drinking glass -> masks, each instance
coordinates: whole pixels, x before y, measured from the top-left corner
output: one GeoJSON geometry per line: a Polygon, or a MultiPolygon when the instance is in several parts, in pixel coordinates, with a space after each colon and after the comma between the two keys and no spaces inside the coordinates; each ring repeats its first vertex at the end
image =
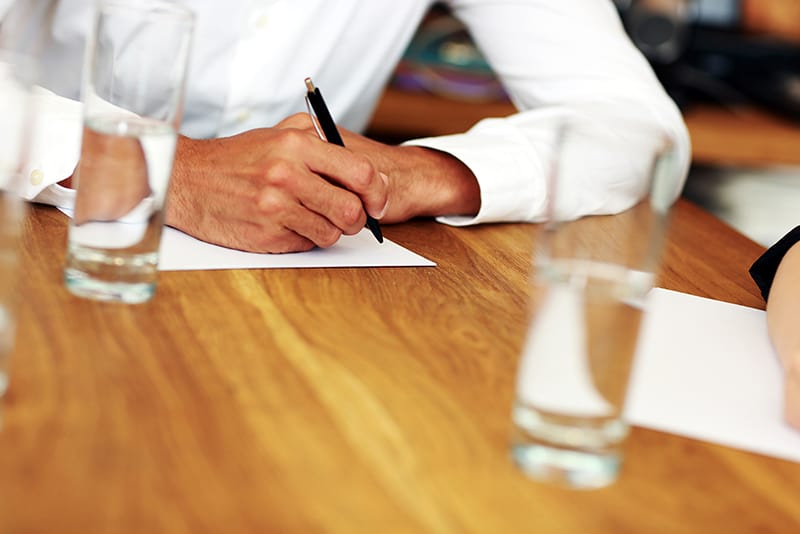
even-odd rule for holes
{"type": "Polygon", "coordinates": [[[621,415],[646,294],[653,286],[667,227],[669,210],[679,193],[683,175],[677,161],[675,147],[668,134],[655,123],[622,113],[604,119],[601,114],[578,112],[554,126],[552,140],[546,151],[552,155],[549,192],[546,201],[546,218],[534,256],[534,284],[537,303],[519,364],[513,418],[512,459],[529,476],[576,488],[602,487],[616,480],[622,460],[622,446],[629,429],[621,415]],[[606,192],[616,187],[626,194],[609,196],[606,192]],[[586,209],[599,214],[579,217],[586,209]]]}
{"type": "Polygon", "coordinates": [[[74,211],[70,225],[64,278],[67,288],[76,295],[99,300],[138,303],[149,300],[155,292],[159,249],[164,220],[165,201],[172,171],[178,129],[180,125],[194,21],[194,13],[181,5],[155,0],[104,0],[99,3],[94,18],[92,34],[87,42],[82,89],[84,112],[81,157],[73,179],[77,190],[74,211]]]}

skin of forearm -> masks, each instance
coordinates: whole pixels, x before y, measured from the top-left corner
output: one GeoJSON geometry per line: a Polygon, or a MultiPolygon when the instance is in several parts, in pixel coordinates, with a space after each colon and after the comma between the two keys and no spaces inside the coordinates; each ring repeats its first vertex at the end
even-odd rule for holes
{"type": "Polygon", "coordinates": [[[784,257],[779,266],[771,288],[767,306],[767,319],[769,332],[775,348],[786,370],[800,371],[800,328],[798,328],[798,317],[800,317],[800,243],[793,246],[784,257]]]}
{"type": "Polygon", "coordinates": [[[378,169],[389,177],[389,207],[381,222],[388,223],[400,222],[416,217],[451,215],[465,215],[469,216],[477,214],[481,206],[480,191],[476,178],[470,169],[454,156],[437,150],[415,146],[395,146],[387,145],[347,132],[345,141],[348,148],[366,154],[375,164],[378,169]]]}
{"type": "Polygon", "coordinates": [[[402,154],[387,171],[395,176],[390,183],[395,190],[390,192],[390,199],[395,199],[402,205],[401,199],[409,199],[407,210],[392,211],[391,202],[385,219],[385,223],[397,222],[420,216],[461,215],[476,215],[480,207],[480,192],[474,175],[462,162],[450,155],[439,151],[421,147],[396,147],[402,154]]]}

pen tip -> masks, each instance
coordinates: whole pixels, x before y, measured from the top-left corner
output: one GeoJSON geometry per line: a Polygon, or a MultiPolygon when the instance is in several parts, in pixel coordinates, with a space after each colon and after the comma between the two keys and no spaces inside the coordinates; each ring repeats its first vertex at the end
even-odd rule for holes
{"type": "Polygon", "coordinates": [[[310,92],[314,92],[315,88],[311,78],[310,77],[306,77],[304,81],[308,91],[310,92]]]}
{"type": "Polygon", "coordinates": [[[373,234],[379,243],[383,243],[384,240],[381,228],[379,222],[372,217],[368,216],[366,226],[373,234]]]}

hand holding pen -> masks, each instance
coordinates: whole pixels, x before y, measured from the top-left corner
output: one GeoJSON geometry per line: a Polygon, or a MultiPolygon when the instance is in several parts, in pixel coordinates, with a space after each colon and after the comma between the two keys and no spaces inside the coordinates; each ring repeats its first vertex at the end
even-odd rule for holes
{"type": "MultiPolygon", "coordinates": [[[[306,78],[305,83],[307,90],[306,101],[315,130],[321,139],[339,146],[344,147],[345,145],[332,117],[324,101],[320,90],[314,86],[311,78],[306,78]]],[[[380,244],[383,242],[382,232],[378,221],[366,212],[366,226],[373,234],[380,244]]]]}

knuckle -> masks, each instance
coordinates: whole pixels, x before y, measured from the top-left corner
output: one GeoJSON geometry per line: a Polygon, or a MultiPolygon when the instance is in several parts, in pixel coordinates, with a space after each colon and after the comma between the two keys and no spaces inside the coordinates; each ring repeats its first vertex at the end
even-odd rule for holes
{"type": "Polygon", "coordinates": [[[273,215],[282,212],[286,205],[282,200],[281,196],[270,190],[264,190],[258,195],[257,206],[260,212],[264,214],[273,215]]]}
{"type": "Polygon", "coordinates": [[[363,216],[363,208],[360,201],[354,198],[347,201],[343,207],[342,212],[342,222],[347,227],[351,227],[358,225],[363,216]]]}
{"type": "Polygon", "coordinates": [[[284,159],[276,159],[266,163],[264,170],[264,175],[268,183],[278,187],[281,187],[289,184],[292,179],[294,173],[292,164],[288,161],[284,159]]]}
{"type": "Polygon", "coordinates": [[[340,231],[331,229],[326,231],[322,232],[315,241],[318,246],[322,248],[327,248],[333,246],[339,239],[342,235],[340,231]]]}
{"type": "Polygon", "coordinates": [[[282,127],[290,128],[305,129],[311,125],[309,115],[305,112],[299,112],[291,115],[285,118],[281,123],[282,127]]]}
{"type": "Polygon", "coordinates": [[[371,185],[375,175],[375,171],[370,161],[366,159],[363,159],[356,163],[354,170],[354,176],[357,181],[357,184],[360,188],[365,189],[371,185]]]}
{"type": "Polygon", "coordinates": [[[291,151],[299,151],[304,150],[308,142],[308,134],[298,129],[286,129],[281,134],[281,141],[284,148],[291,151]]]}
{"type": "Polygon", "coordinates": [[[302,154],[308,143],[308,133],[296,128],[291,127],[287,127],[273,132],[269,144],[273,153],[286,158],[290,158],[297,157],[297,154],[302,154]]]}

